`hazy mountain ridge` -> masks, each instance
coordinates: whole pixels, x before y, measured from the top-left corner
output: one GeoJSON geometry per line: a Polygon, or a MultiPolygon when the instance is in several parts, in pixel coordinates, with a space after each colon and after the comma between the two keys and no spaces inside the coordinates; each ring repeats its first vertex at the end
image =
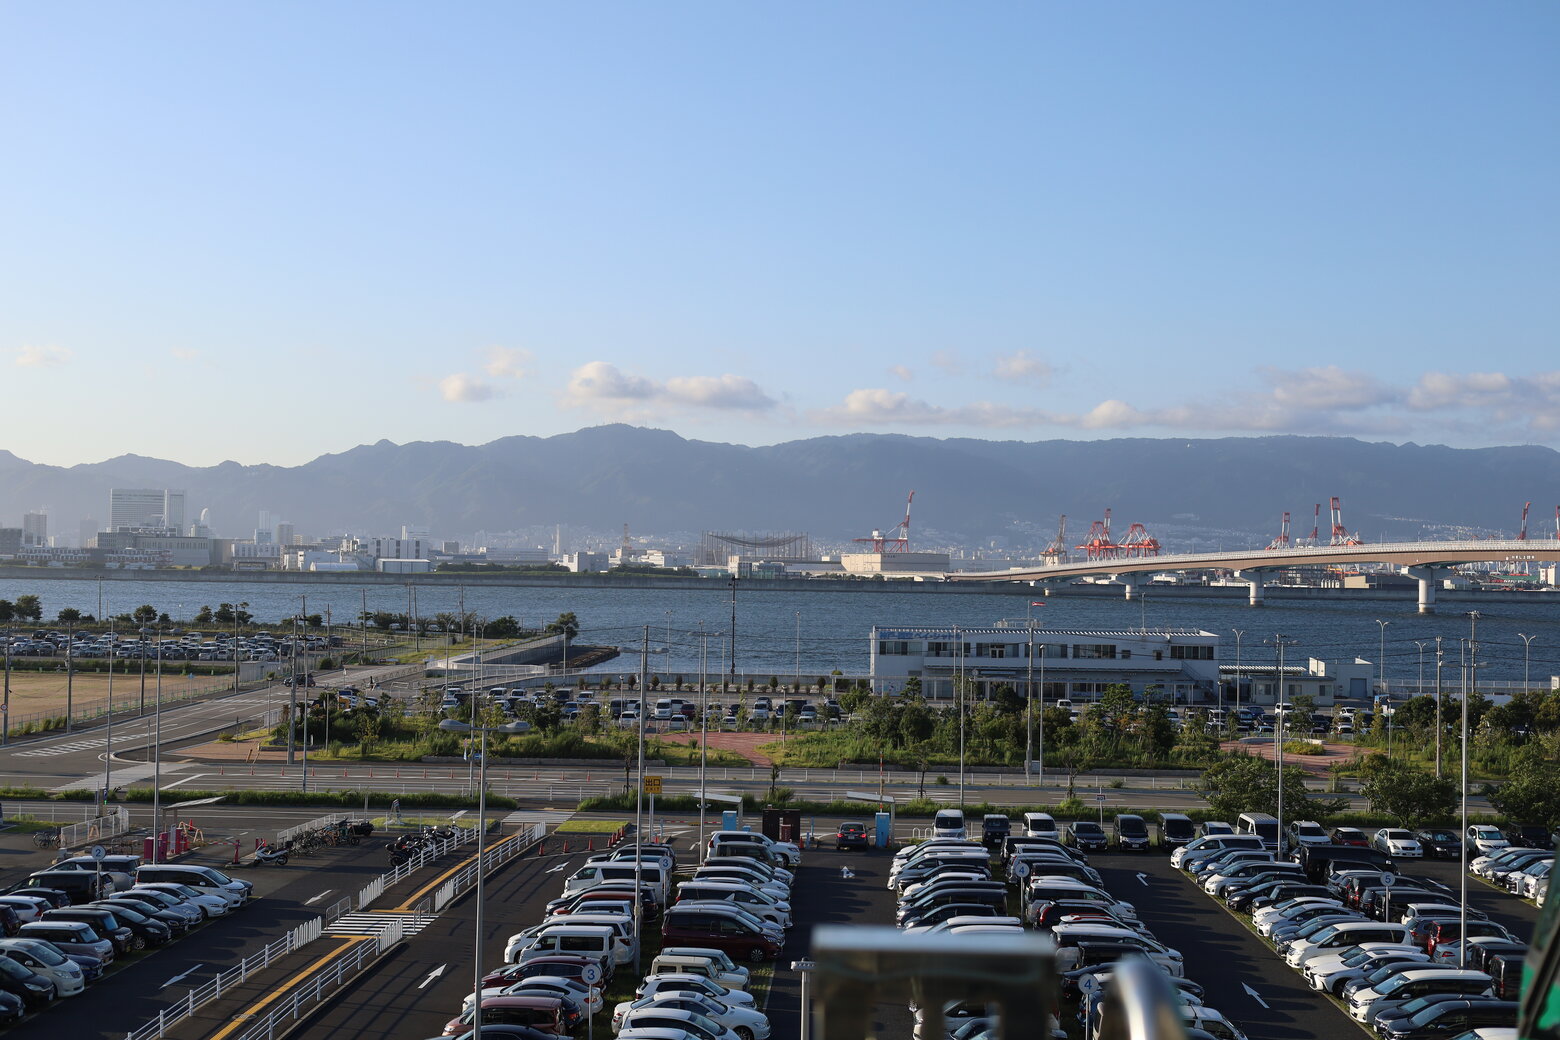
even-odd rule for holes
{"type": "Polygon", "coordinates": [[[1515,532],[1523,501],[1534,500],[1530,536],[1552,537],[1554,503],[1560,500],[1560,453],[1537,445],[1470,449],[1299,436],[1231,438],[1020,442],[862,434],[812,438],[759,448],[686,439],[668,431],[609,425],[551,437],[510,436],[479,446],[432,442],[366,444],[295,467],[225,463],[203,468],[133,455],[65,468],[32,463],[0,449],[0,524],[16,524],[24,511],[47,505],[55,532],[70,532],[81,515],[106,520],[110,487],[186,488],[191,518],[209,506],[219,535],[246,536],[262,508],[294,522],[301,532],[395,533],[403,523],[425,525],[439,537],[561,523],[576,530],[609,531],[626,522],[636,534],[702,530],[807,531],[821,539],[845,539],[897,523],[907,491],[917,490],[913,527],[972,542],[1004,534],[1020,545],[1053,531],[1058,513],[1069,513],[1069,533],[1079,535],[1110,506],[1119,535],[1134,520],[1149,524],[1190,513],[1176,524],[1275,534],[1282,511],[1291,510],[1296,537],[1310,532],[1312,504],[1322,502],[1324,537],[1328,496],[1342,496],[1347,526],[1371,540],[1420,534],[1415,522],[1515,532]]]}

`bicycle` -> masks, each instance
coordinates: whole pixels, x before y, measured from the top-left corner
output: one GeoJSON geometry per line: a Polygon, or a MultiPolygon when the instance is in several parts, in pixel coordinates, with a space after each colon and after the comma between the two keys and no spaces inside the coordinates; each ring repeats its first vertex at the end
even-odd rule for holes
{"type": "Polygon", "coordinates": [[[60,837],[60,832],[58,828],[49,830],[41,830],[34,832],[33,837],[34,844],[41,848],[50,848],[54,847],[59,843],[60,837]]]}

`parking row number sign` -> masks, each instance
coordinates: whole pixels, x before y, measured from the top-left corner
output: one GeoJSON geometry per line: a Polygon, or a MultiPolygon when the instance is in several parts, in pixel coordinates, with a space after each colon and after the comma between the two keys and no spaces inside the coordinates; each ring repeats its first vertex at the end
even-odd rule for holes
{"type": "Polygon", "coordinates": [[[663,778],[660,776],[645,776],[643,782],[643,790],[646,795],[660,795],[662,792],[662,784],[663,778]]]}

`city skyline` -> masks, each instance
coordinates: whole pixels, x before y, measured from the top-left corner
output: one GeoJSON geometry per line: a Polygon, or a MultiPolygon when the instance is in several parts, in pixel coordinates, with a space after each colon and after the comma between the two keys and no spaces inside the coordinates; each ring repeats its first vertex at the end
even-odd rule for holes
{"type": "Polygon", "coordinates": [[[1347,11],[1243,6],[947,9],[932,5],[530,8],[475,2],[448,9],[344,3],[297,14],[153,3],[0,12],[15,162],[2,173],[10,249],[1,254],[0,362],[15,430],[0,446],[28,460],[63,466],[132,453],[184,462],[294,465],[383,439],[481,444],[512,434],[547,436],[613,420],[669,428],[691,438],[756,445],[862,431],[1009,439],[1336,434],[1402,443],[1560,445],[1560,370],[1552,361],[1560,308],[1552,289],[1560,159],[1552,56],[1560,15],[1550,4],[1382,4],[1347,11]]]}

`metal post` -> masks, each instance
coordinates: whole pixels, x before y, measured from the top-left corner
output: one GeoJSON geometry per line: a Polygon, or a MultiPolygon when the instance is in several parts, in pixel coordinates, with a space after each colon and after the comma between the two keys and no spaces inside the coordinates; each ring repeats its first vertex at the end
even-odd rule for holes
{"type": "MultiPolygon", "coordinates": [[[[728,680],[734,687],[737,681],[736,672],[737,595],[738,581],[737,575],[732,575],[730,582],[730,617],[728,675],[728,680]]],[[[743,697],[743,705],[744,711],[747,706],[743,697]]]]}
{"type": "Polygon", "coordinates": [[[114,651],[115,639],[113,623],[110,621],[110,647],[108,663],[107,713],[106,718],[106,746],[104,758],[104,771],[103,800],[105,807],[110,796],[110,786],[112,755],[112,728],[113,710],[112,699],[114,668],[114,651]]]}
{"type": "MultiPolygon", "coordinates": [[[[1464,691],[1461,714],[1461,757],[1460,796],[1462,831],[1465,841],[1468,833],[1468,706],[1472,691],[1476,686],[1476,626],[1480,615],[1478,611],[1472,611],[1467,614],[1470,620],[1469,655],[1469,667],[1464,674],[1464,691]]],[[[1461,938],[1459,945],[1459,968],[1465,968],[1467,928],[1467,871],[1465,863],[1460,871],[1460,898],[1461,904],[1459,914],[1461,938]]]]}
{"type": "Polygon", "coordinates": [[[708,706],[707,665],[707,635],[704,629],[705,622],[701,619],[700,626],[701,660],[700,677],[702,729],[701,734],[701,754],[699,776],[699,793],[700,801],[698,842],[697,849],[702,850],[704,846],[707,812],[706,784],[709,710],[708,706]]]}
{"type": "Polygon", "coordinates": [[[1237,717],[1240,711],[1241,687],[1242,674],[1241,663],[1242,642],[1244,630],[1232,629],[1236,639],[1237,647],[1235,685],[1235,710],[1237,717]]]}
{"type": "Polygon", "coordinates": [[[64,729],[67,734],[71,733],[73,728],[73,652],[75,635],[74,630],[69,630],[67,637],[67,703],[64,729]]]}
{"type": "Polygon", "coordinates": [[[1385,628],[1393,622],[1388,620],[1376,619],[1376,623],[1380,626],[1380,633],[1381,637],[1378,666],[1378,683],[1382,697],[1389,696],[1385,678],[1385,628]]]}
{"type": "Polygon", "coordinates": [[[965,766],[965,722],[963,706],[964,688],[964,660],[962,636],[959,626],[954,626],[954,635],[956,643],[956,658],[955,703],[959,724],[959,805],[961,812],[965,804],[965,789],[966,785],[965,766]]]}
{"type": "MultiPolygon", "coordinates": [[[[638,776],[636,795],[635,866],[634,911],[635,933],[635,975],[640,974],[643,924],[641,901],[642,865],[645,838],[643,826],[644,820],[645,697],[649,625],[644,625],[638,681],[639,699],[637,725],[637,754],[638,776]]],[[[735,586],[733,578],[733,597],[735,586]]]]}
{"type": "Polygon", "coordinates": [[[1026,745],[1024,774],[1028,776],[1032,771],[1033,754],[1034,646],[1032,608],[1032,602],[1027,609],[1031,613],[1026,613],[1027,655],[1026,662],[1027,671],[1026,684],[1026,745]]]}
{"type": "Polygon", "coordinates": [[[10,684],[11,662],[11,632],[8,624],[5,630],[4,661],[4,681],[3,702],[0,706],[0,746],[8,746],[10,734],[9,705],[11,689],[10,684]]]}
{"type": "Polygon", "coordinates": [[[483,926],[483,861],[485,846],[485,798],[486,728],[481,726],[479,741],[480,750],[476,862],[475,931],[473,946],[473,1036],[481,1037],[482,946],[483,926]]]}
{"type": "Polygon", "coordinates": [[[156,690],[154,705],[154,738],[153,761],[154,767],[153,800],[154,827],[153,840],[153,863],[161,862],[163,849],[160,810],[160,761],[161,753],[160,718],[162,655],[161,629],[159,624],[157,631],[156,690]]]}
{"type": "Polygon", "coordinates": [[[1519,637],[1524,640],[1524,691],[1531,691],[1530,678],[1530,651],[1531,641],[1538,637],[1535,635],[1529,635],[1518,633],[1519,637]]]}
{"type": "Polygon", "coordinates": [[[1444,661],[1441,636],[1436,636],[1436,678],[1435,695],[1436,717],[1435,752],[1435,774],[1438,779],[1442,776],[1442,742],[1444,725],[1442,719],[1442,672],[1444,661]]]}

